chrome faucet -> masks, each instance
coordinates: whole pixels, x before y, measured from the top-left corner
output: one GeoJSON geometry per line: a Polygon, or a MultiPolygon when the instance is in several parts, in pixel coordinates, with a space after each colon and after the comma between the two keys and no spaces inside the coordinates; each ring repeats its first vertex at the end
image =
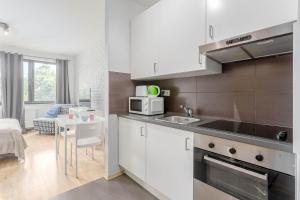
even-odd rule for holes
{"type": "Polygon", "coordinates": [[[193,112],[192,108],[182,105],[180,105],[180,108],[182,108],[188,116],[189,117],[193,117],[193,112]]]}

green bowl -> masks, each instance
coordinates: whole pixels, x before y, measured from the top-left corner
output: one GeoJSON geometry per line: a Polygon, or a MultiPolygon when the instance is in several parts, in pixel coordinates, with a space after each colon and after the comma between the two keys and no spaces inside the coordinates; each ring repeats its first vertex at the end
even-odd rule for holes
{"type": "Polygon", "coordinates": [[[149,85],[151,86],[148,86],[147,90],[148,96],[151,96],[156,97],[160,95],[160,88],[159,87],[154,85],[149,85]]]}

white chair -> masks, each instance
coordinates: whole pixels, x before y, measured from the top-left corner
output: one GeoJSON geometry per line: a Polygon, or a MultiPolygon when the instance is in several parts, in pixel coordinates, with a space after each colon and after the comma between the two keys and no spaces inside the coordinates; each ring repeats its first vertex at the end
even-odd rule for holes
{"type": "MultiPolygon", "coordinates": [[[[103,140],[103,136],[101,128],[101,123],[96,123],[92,124],[80,124],[76,126],[75,131],[75,138],[71,141],[75,146],[75,156],[76,174],[76,178],[78,178],[78,162],[77,149],[80,148],[86,148],[91,147],[92,149],[92,156],[94,159],[94,147],[97,145],[102,144],[103,140]]],[[[71,154],[71,163],[72,161],[72,152],[71,154]]],[[[71,153],[72,151],[72,146],[74,145],[71,145],[71,153]]]]}
{"type": "MultiPolygon", "coordinates": [[[[60,142],[60,138],[61,136],[65,137],[65,134],[63,133],[61,133],[61,126],[60,128],[59,126],[55,128],[58,130],[55,130],[55,135],[56,151],[56,159],[58,159],[59,152],[60,142]]],[[[70,138],[75,138],[75,128],[69,128],[67,131],[67,137],[70,138]]],[[[65,118],[68,116],[64,115],[58,115],[58,118],[65,118]]]]}
{"type": "MultiPolygon", "coordinates": [[[[65,134],[63,134],[59,131],[61,130],[57,130],[55,134],[56,146],[56,159],[58,159],[59,151],[60,143],[60,139],[61,135],[65,140],[64,136],[65,138],[65,134]]],[[[73,127],[71,130],[70,128],[67,132],[67,137],[70,138],[75,138],[75,130],[73,127]]],[[[60,129],[60,127],[57,128],[60,129]]]]}

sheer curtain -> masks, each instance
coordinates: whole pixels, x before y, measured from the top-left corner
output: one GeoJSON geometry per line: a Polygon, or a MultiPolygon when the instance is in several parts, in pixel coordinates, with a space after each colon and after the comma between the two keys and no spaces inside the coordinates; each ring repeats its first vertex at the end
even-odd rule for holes
{"type": "Polygon", "coordinates": [[[56,62],[57,66],[57,70],[56,71],[57,76],[56,83],[57,81],[56,88],[56,102],[60,104],[69,104],[71,103],[70,98],[69,79],[68,64],[68,60],[61,60],[57,59],[56,62]]]}
{"type": "Polygon", "coordinates": [[[24,119],[23,96],[23,56],[15,53],[0,52],[0,57],[1,79],[1,86],[2,118],[11,118],[18,119],[22,127],[24,127],[24,119]]]}

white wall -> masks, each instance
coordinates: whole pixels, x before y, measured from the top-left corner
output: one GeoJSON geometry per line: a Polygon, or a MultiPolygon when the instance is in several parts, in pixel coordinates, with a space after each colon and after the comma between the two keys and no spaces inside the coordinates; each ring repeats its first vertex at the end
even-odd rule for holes
{"type": "Polygon", "coordinates": [[[108,61],[109,71],[119,72],[130,73],[130,21],[133,17],[137,15],[146,9],[144,7],[132,0],[108,0],[107,10],[108,24],[107,28],[108,28],[107,32],[108,46],[108,61]]]}
{"type": "Polygon", "coordinates": [[[105,107],[104,109],[105,103],[105,82],[104,78],[107,68],[105,62],[105,43],[103,37],[103,41],[95,42],[95,46],[88,49],[79,54],[76,58],[76,65],[78,68],[78,73],[77,82],[78,86],[76,86],[78,89],[78,94],[83,91],[87,91],[87,90],[91,89],[92,108],[96,109],[97,114],[104,117],[105,107]]]}
{"type": "MultiPolygon", "coordinates": [[[[136,16],[140,13],[144,11],[146,8],[137,3],[133,0],[106,0],[106,59],[109,72],[110,71],[126,73],[130,73],[130,34],[131,30],[130,23],[131,19],[136,16]]],[[[105,125],[106,133],[105,156],[106,157],[105,164],[106,167],[105,176],[108,179],[119,173],[120,171],[118,163],[118,119],[116,115],[109,115],[108,111],[109,95],[109,85],[106,85],[105,88],[106,103],[105,110],[107,122],[105,125]]],[[[107,83],[109,83],[108,71],[105,78],[107,83]]]]}
{"type": "MultiPolygon", "coordinates": [[[[104,76],[107,70],[106,60],[105,53],[105,28],[106,24],[105,19],[105,9],[106,0],[96,0],[98,1],[97,5],[102,5],[97,7],[97,15],[94,15],[96,13],[91,13],[94,17],[94,24],[90,24],[93,26],[89,31],[93,30],[93,34],[97,35],[97,38],[90,38],[92,46],[90,45],[77,54],[75,59],[76,71],[75,76],[76,100],[77,104],[81,95],[84,92],[88,94],[90,89],[92,90],[91,94],[92,106],[96,111],[96,115],[104,116],[104,108],[105,104],[104,91],[105,91],[104,87],[105,83],[104,76]]],[[[83,34],[82,37],[86,37],[83,34]]]]}
{"type": "MultiPolygon", "coordinates": [[[[296,199],[300,200],[300,78],[299,80],[300,74],[300,22],[295,23],[294,36],[294,55],[293,76],[293,137],[294,143],[293,141],[294,152],[295,152],[297,156],[297,160],[296,167],[297,165],[296,180],[296,193],[297,197],[296,199]]],[[[298,19],[300,19],[300,3],[298,3],[298,10],[299,16],[298,14],[298,19]]]]}

